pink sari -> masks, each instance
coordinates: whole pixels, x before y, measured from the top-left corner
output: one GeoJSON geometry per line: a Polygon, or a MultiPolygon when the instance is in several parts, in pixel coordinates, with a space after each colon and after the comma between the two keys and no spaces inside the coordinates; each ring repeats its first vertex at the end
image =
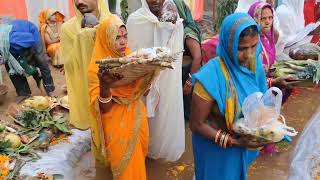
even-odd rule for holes
{"type": "Polygon", "coordinates": [[[202,53],[202,60],[203,64],[205,64],[211,59],[216,57],[216,51],[219,41],[219,37],[220,36],[216,35],[202,42],[202,47],[201,45],[202,53]]]}
{"type": "MultiPolygon", "coordinates": [[[[274,29],[272,25],[271,31],[263,35],[261,33],[260,37],[262,45],[263,50],[262,52],[263,60],[263,64],[265,68],[266,72],[268,72],[271,67],[275,62],[276,58],[276,51],[274,33],[274,29]]],[[[260,24],[262,10],[265,8],[270,8],[273,14],[273,9],[270,4],[263,2],[257,2],[253,4],[252,4],[248,12],[249,15],[254,18],[257,23],[260,24]]]]}

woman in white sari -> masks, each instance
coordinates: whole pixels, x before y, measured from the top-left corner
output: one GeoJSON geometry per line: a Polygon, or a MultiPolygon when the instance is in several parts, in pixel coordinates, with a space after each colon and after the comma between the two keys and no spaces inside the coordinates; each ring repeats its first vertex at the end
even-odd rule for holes
{"type": "MultiPolygon", "coordinates": [[[[149,155],[148,156],[154,159],[163,159],[169,161],[175,161],[180,158],[185,149],[185,131],[182,88],[182,53],[174,65],[176,69],[170,70],[166,70],[161,73],[158,80],[154,83],[146,100],[149,121],[150,135],[149,155]]],[[[127,22],[129,47],[133,50],[138,50],[139,48],[162,47],[169,47],[173,53],[182,52],[183,46],[184,27],[183,26],[182,21],[179,17],[175,23],[169,22],[161,22],[158,20],[163,4],[164,0],[156,2],[148,0],[141,0],[142,4],[142,7],[130,15],[127,22]]]]}
{"type": "Polygon", "coordinates": [[[313,35],[317,33],[319,28],[320,22],[308,24],[305,28],[304,13],[304,0],[282,0],[282,4],[276,9],[276,13],[279,21],[279,27],[283,35],[279,39],[277,45],[277,59],[290,59],[288,55],[290,50],[290,49],[294,49],[302,46],[309,45],[313,35]]]}

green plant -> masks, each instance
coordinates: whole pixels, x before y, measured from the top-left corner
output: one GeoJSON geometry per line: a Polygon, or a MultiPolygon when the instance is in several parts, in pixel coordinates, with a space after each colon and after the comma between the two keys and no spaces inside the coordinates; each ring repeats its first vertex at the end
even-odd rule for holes
{"type": "Polygon", "coordinates": [[[3,141],[5,140],[0,140],[0,153],[1,155],[5,154],[6,155],[11,154],[15,151],[11,148],[11,142],[9,140],[3,141]]]}
{"type": "Polygon", "coordinates": [[[225,17],[233,13],[237,7],[237,0],[218,0],[217,11],[217,15],[215,29],[218,32],[220,32],[220,28],[223,21],[225,17]]]}
{"type": "Polygon", "coordinates": [[[129,15],[128,10],[128,4],[127,0],[122,0],[120,4],[121,10],[121,15],[124,22],[125,24],[129,15]]]}

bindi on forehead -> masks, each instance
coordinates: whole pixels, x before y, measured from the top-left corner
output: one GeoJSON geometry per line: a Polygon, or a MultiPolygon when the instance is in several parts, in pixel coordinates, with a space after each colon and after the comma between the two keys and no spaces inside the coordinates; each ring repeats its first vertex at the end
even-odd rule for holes
{"type": "Polygon", "coordinates": [[[119,33],[117,33],[121,36],[123,36],[127,35],[127,30],[124,28],[120,28],[119,33]]]}

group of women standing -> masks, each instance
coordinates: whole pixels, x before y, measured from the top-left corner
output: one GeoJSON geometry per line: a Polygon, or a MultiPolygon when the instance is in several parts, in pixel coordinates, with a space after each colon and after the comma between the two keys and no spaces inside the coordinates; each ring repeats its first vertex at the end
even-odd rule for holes
{"type": "MultiPolygon", "coordinates": [[[[90,113],[94,120],[95,128],[91,126],[94,136],[98,136],[102,143],[100,150],[106,164],[110,167],[114,179],[139,180],[147,179],[145,163],[145,159],[148,153],[150,140],[156,144],[151,147],[151,157],[172,160],[177,160],[184,151],[184,122],[177,120],[183,119],[182,98],[182,87],[177,80],[181,79],[182,57],[176,64],[178,69],[170,72],[166,71],[154,84],[149,84],[152,74],[147,75],[129,84],[115,88],[112,84],[123,78],[120,74],[111,74],[107,69],[98,67],[96,60],[108,58],[118,58],[131,54],[128,44],[135,50],[139,48],[169,44],[174,51],[180,51],[184,44],[184,39],[187,24],[182,24],[183,13],[179,13],[178,20],[174,22],[160,22],[158,15],[164,0],[160,1],[142,0],[142,8],[129,16],[128,23],[128,29],[117,16],[108,14],[95,28],[95,42],[88,70],[89,95],[90,113]],[[160,94],[161,101],[153,106],[148,103],[149,93],[160,94]],[[149,137],[149,124],[151,128],[151,136],[155,135],[156,130],[160,138],[166,138],[166,142],[173,142],[169,145],[149,137]],[[155,107],[157,111],[146,107],[143,98],[147,96],[147,107],[155,107]],[[174,153],[172,157],[160,151],[170,151],[174,153]],[[160,157],[152,154],[155,150],[160,157]],[[179,150],[171,149],[175,145],[179,150]],[[150,114],[154,117],[147,119],[150,114]],[[144,25],[144,31],[140,28],[144,25]]],[[[259,154],[258,148],[266,144],[252,142],[244,137],[237,135],[232,128],[233,123],[242,117],[241,107],[244,100],[247,96],[255,92],[266,92],[269,86],[277,86],[285,89],[290,87],[285,78],[277,79],[269,79],[269,69],[276,60],[276,49],[275,45],[278,38],[273,24],[274,20],[274,10],[270,4],[263,2],[255,2],[249,9],[248,13],[235,13],[225,18],[220,30],[219,42],[216,52],[217,57],[212,59],[196,73],[192,74],[192,83],[193,89],[190,119],[190,127],[193,133],[192,137],[195,168],[195,176],[197,180],[219,179],[224,180],[246,180],[246,172],[251,163],[259,154]]],[[[189,12],[183,6],[177,6],[178,11],[189,12]]],[[[174,4],[179,4],[179,0],[173,0],[174,4]]],[[[186,23],[188,19],[184,19],[186,23]]]]}

